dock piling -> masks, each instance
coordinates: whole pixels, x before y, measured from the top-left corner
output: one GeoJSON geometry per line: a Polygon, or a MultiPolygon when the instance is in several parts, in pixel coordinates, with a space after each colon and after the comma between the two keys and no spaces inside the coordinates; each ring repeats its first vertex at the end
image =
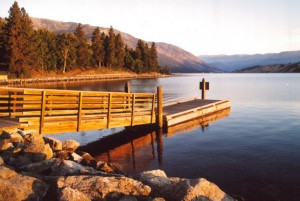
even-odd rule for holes
{"type": "Polygon", "coordinates": [[[162,128],[163,126],[163,90],[161,86],[157,87],[157,123],[159,128],[162,128]]]}

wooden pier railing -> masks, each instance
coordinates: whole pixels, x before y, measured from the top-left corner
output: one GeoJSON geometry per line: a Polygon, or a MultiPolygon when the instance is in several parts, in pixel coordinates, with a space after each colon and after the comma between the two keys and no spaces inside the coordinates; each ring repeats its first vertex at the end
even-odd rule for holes
{"type": "Polygon", "coordinates": [[[152,124],[156,123],[155,105],[156,99],[156,94],[148,93],[103,92],[85,91],[58,90],[40,89],[8,88],[4,87],[0,89],[0,118],[15,118],[20,122],[22,127],[26,129],[34,129],[46,134],[99,129],[148,124],[152,124]]]}

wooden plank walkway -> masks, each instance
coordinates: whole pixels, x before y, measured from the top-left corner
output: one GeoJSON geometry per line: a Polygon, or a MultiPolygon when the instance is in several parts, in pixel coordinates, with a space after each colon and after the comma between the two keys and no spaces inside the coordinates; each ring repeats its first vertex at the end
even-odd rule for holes
{"type": "Polygon", "coordinates": [[[174,125],[193,119],[217,112],[225,109],[230,108],[230,101],[228,100],[206,100],[200,99],[194,98],[196,99],[186,101],[164,106],[163,108],[164,114],[163,118],[164,122],[164,126],[167,127],[174,125]]]}

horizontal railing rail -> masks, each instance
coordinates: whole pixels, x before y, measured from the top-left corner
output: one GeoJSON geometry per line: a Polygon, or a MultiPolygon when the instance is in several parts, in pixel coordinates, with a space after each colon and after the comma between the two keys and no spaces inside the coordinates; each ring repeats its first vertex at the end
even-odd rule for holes
{"type": "Polygon", "coordinates": [[[23,127],[27,129],[35,129],[42,133],[55,133],[101,129],[147,124],[154,124],[156,120],[155,110],[156,94],[152,93],[136,93],[114,92],[77,91],[67,90],[38,89],[16,88],[8,88],[4,87],[0,89],[0,118],[17,118],[23,127]]]}

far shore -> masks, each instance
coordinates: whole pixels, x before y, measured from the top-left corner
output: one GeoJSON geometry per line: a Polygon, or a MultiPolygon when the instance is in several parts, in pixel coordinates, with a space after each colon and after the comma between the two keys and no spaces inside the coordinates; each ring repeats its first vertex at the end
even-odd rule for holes
{"type": "Polygon", "coordinates": [[[0,80],[0,85],[8,85],[32,83],[52,82],[71,81],[77,81],[98,80],[106,80],[115,79],[113,80],[122,79],[130,79],[149,78],[153,78],[168,77],[171,75],[166,75],[154,72],[150,73],[144,73],[138,74],[130,72],[120,71],[114,71],[106,73],[102,73],[91,71],[74,71],[64,74],[54,74],[40,75],[37,73],[33,73],[33,75],[29,78],[17,78],[4,80],[0,80]]]}

